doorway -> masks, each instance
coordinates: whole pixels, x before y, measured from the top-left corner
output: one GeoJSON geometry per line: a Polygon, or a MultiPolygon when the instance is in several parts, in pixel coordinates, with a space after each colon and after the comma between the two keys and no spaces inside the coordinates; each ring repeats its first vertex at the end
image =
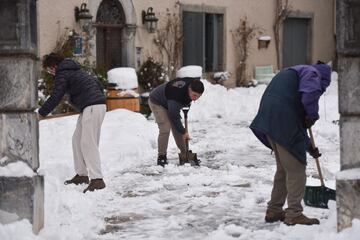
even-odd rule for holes
{"type": "Polygon", "coordinates": [[[295,65],[302,64],[309,64],[311,57],[310,58],[311,51],[310,30],[310,26],[311,18],[288,18],[284,20],[283,31],[283,68],[288,67],[295,65]]]}
{"type": "Polygon", "coordinates": [[[118,0],[103,0],[100,5],[97,12],[96,23],[96,58],[97,68],[107,71],[110,69],[117,67],[121,67],[125,64],[122,60],[122,37],[125,24],[125,16],[124,11],[122,6],[118,0]]]}

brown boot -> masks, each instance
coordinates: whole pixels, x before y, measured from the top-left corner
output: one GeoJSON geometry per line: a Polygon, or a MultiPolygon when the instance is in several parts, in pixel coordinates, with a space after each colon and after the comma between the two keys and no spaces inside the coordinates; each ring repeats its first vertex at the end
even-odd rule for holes
{"type": "Polygon", "coordinates": [[[66,185],[71,184],[76,184],[76,185],[85,183],[87,184],[89,183],[89,179],[88,176],[81,176],[77,174],[72,178],[73,179],[67,180],[63,183],[66,185]]]}
{"type": "Polygon", "coordinates": [[[309,218],[302,214],[294,218],[285,218],[284,223],[288,225],[297,225],[295,224],[309,225],[320,224],[319,220],[315,218],[309,218]]]}
{"type": "Polygon", "coordinates": [[[89,186],[85,189],[84,189],[83,193],[86,193],[88,191],[92,191],[101,189],[105,188],[105,184],[103,180],[104,179],[91,179],[89,186]]]}
{"type": "Polygon", "coordinates": [[[269,210],[266,211],[265,220],[266,222],[270,223],[278,221],[284,221],[285,217],[285,211],[277,212],[269,210]]]}

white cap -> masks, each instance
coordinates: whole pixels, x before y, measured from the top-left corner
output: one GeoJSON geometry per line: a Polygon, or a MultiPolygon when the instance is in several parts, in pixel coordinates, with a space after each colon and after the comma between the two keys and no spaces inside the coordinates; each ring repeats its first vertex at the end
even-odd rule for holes
{"type": "Polygon", "coordinates": [[[201,66],[193,65],[189,65],[181,68],[177,71],[176,76],[178,78],[183,78],[187,77],[194,78],[201,78],[202,76],[202,68],[201,66]]]}
{"type": "Polygon", "coordinates": [[[121,68],[116,68],[112,69],[107,72],[108,80],[109,83],[113,83],[117,84],[117,88],[124,89],[133,89],[138,87],[138,80],[136,72],[134,68],[124,67],[119,67],[121,68]]]}

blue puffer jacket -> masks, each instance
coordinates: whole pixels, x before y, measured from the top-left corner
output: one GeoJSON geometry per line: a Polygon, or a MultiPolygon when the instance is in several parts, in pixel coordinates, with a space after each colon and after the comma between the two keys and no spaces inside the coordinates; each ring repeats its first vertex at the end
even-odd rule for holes
{"type": "Polygon", "coordinates": [[[50,97],[46,101],[43,106],[39,110],[39,114],[43,116],[47,115],[58,105],[62,98],[65,94],[69,94],[71,103],[77,111],[82,112],[84,108],[91,105],[102,104],[106,104],[106,99],[104,94],[103,89],[99,81],[94,77],[90,75],[85,71],[81,67],[79,63],[71,59],[64,59],[59,65],[55,75],[55,84],[54,89],[50,97]]]}

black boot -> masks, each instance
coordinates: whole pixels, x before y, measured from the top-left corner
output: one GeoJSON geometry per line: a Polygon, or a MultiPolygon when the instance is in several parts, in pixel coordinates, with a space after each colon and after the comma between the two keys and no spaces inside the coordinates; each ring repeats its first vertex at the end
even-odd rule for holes
{"type": "Polygon", "coordinates": [[[87,184],[89,183],[89,179],[88,176],[81,176],[77,174],[72,178],[73,179],[67,180],[63,183],[66,185],[70,184],[74,184],[76,185],[85,183],[87,184]]]}
{"type": "Polygon", "coordinates": [[[157,161],[157,165],[159,165],[163,167],[168,164],[167,157],[166,155],[159,155],[157,161]]]}

